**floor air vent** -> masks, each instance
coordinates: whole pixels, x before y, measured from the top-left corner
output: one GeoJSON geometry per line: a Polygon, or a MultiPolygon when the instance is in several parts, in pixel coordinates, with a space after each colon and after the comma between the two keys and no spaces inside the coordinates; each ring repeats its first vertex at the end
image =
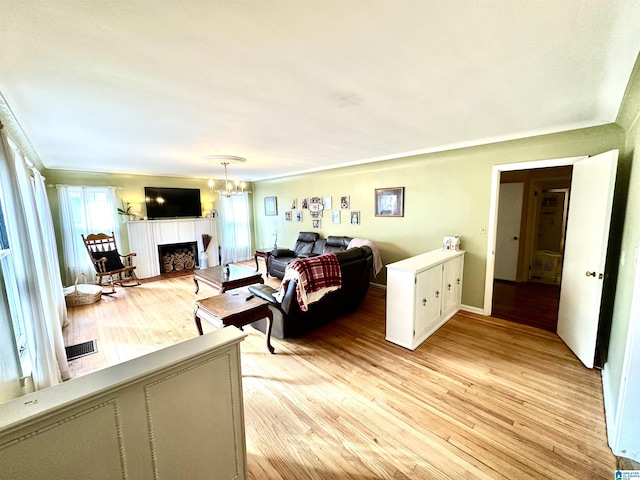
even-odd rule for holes
{"type": "Polygon", "coordinates": [[[90,341],[78,344],[65,347],[66,352],[67,360],[73,360],[81,357],[87,355],[97,352],[97,343],[95,339],[90,341]]]}

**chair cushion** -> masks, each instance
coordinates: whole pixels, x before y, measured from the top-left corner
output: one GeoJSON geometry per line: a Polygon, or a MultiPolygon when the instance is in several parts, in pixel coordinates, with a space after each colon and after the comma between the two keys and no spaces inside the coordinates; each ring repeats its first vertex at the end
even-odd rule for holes
{"type": "Polygon", "coordinates": [[[344,236],[337,237],[339,236],[329,236],[326,240],[326,245],[324,248],[324,253],[341,251],[347,249],[347,248],[352,238],[344,236]]]}
{"type": "Polygon", "coordinates": [[[311,243],[315,242],[319,237],[319,234],[315,232],[299,232],[297,240],[303,242],[307,243],[311,243]]]}
{"type": "Polygon", "coordinates": [[[315,242],[309,243],[304,242],[300,241],[299,240],[296,244],[294,249],[296,256],[298,256],[311,253],[313,249],[314,243],[315,242]]]}
{"type": "MultiPolygon", "coordinates": [[[[107,259],[105,267],[106,271],[111,272],[125,268],[117,251],[118,250],[110,250],[112,251],[94,252],[93,255],[94,259],[98,260],[102,258],[106,258],[107,259]]],[[[95,265],[97,271],[98,265],[95,265]]]]}
{"type": "Polygon", "coordinates": [[[299,232],[297,240],[294,249],[295,255],[298,256],[306,254],[310,254],[313,250],[315,242],[319,238],[319,234],[316,232],[299,232]]]}

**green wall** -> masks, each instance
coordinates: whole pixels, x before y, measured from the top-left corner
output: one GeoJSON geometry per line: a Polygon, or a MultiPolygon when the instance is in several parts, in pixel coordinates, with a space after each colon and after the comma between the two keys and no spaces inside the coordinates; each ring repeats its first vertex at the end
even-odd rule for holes
{"type": "MultiPolygon", "coordinates": [[[[292,247],[299,231],[312,231],[311,218],[308,211],[303,211],[303,223],[283,220],[291,199],[297,199],[299,209],[302,197],[332,197],[333,209],[338,209],[340,196],[350,196],[351,209],[341,212],[341,224],[332,224],[329,212],[322,217],[319,232],[322,236],[343,235],[373,240],[380,249],[383,264],[389,263],[440,247],[444,235],[460,235],[466,252],[463,294],[463,304],[483,309],[487,238],[480,228],[488,228],[492,166],[498,164],[513,163],[600,153],[609,149],[625,149],[625,131],[615,123],[603,126],[570,131],[468,148],[347,167],[257,182],[251,185],[253,201],[254,247],[273,246],[274,232],[278,231],[278,246],[292,247]],[[374,189],[385,187],[405,187],[404,217],[375,217],[374,212],[374,189]],[[264,198],[268,196],[276,196],[278,200],[278,216],[264,216],[264,198]],[[348,211],[360,210],[361,218],[360,225],[351,225],[348,211]]],[[[91,185],[111,185],[119,187],[116,196],[136,206],[144,202],[144,186],[201,188],[204,213],[212,207],[219,210],[219,200],[210,195],[206,179],[77,172],[73,171],[49,170],[44,172],[48,184],[91,185]]],[[[57,236],[61,239],[56,188],[50,188],[49,195],[57,236]]],[[[127,227],[121,222],[120,231],[123,252],[129,252],[127,227]]],[[[386,285],[386,272],[385,268],[373,281],[386,285]]]]}
{"type": "Polygon", "coordinates": [[[617,407],[619,393],[622,382],[622,371],[627,339],[630,317],[634,279],[640,241],[640,56],[629,82],[625,97],[617,120],[627,133],[624,155],[630,176],[623,231],[617,284],[613,313],[613,317],[606,369],[611,398],[610,407],[617,407]]]}
{"type": "MultiPolygon", "coordinates": [[[[341,196],[350,195],[351,210],[359,210],[361,214],[361,225],[351,225],[347,214],[342,215],[340,224],[332,224],[330,215],[324,214],[319,232],[322,236],[341,235],[370,239],[379,247],[383,263],[387,264],[414,255],[439,248],[444,235],[461,235],[463,248],[466,252],[462,304],[479,308],[483,308],[487,242],[487,235],[480,232],[482,227],[488,227],[492,166],[498,164],[513,163],[602,153],[607,150],[624,148],[625,136],[624,130],[614,123],[604,126],[570,131],[475,147],[329,170],[263,181],[254,183],[255,238],[259,246],[273,245],[273,231],[278,230],[278,246],[292,247],[298,231],[312,231],[311,217],[306,210],[303,214],[303,222],[285,222],[284,215],[291,199],[296,198],[299,204],[302,197],[331,196],[334,210],[341,196]],[[405,187],[405,217],[374,217],[374,189],[383,187],[405,187]],[[264,216],[264,199],[268,196],[278,196],[278,216],[264,216]]],[[[374,282],[386,284],[386,272],[383,270],[374,282]]]]}
{"type": "MultiPolygon", "coordinates": [[[[203,216],[213,208],[220,210],[220,199],[210,194],[208,183],[208,179],[201,179],[155,176],[111,174],[56,170],[47,170],[42,174],[45,176],[47,185],[63,184],[67,185],[114,186],[119,187],[116,194],[119,207],[122,200],[140,208],[143,217],[145,215],[144,200],[144,186],[187,188],[200,188],[203,207],[203,216]]],[[[57,238],[61,240],[60,219],[57,192],[56,188],[48,188],[48,197],[51,205],[53,220],[57,238]]],[[[127,228],[124,222],[119,223],[121,240],[120,250],[126,253],[130,252],[127,228]]],[[[64,261],[61,249],[61,242],[59,241],[58,246],[60,261],[64,261]]]]}

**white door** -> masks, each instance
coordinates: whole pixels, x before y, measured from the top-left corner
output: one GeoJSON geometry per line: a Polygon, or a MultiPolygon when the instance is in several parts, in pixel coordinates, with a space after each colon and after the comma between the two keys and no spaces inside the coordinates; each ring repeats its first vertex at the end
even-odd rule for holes
{"type": "Polygon", "coordinates": [[[499,200],[498,207],[498,220],[496,238],[496,245],[494,278],[502,280],[516,281],[517,272],[522,208],[523,202],[524,182],[517,182],[515,183],[506,183],[500,184],[499,200]]]}
{"type": "Polygon", "coordinates": [[[573,168],[561,288],[557,333],[582,362],[589,368],[593,368],[606,256],[617,165],[618,151],[614,150],[575,163],[573,168]]]}

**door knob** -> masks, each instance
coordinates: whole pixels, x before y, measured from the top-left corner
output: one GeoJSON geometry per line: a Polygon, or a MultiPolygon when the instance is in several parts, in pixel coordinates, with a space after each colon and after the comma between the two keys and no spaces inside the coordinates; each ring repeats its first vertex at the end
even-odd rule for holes
{"type": "Polygon", "coordinates": [[[424,307],[425,305],[426,307],[427,302],[426,298],[423,298],[422,302],[424,307]]]}
{"type": "Polygon", "coordinates": [[[591,276],[595,278],[596,276],[596,272],[591,272],[587,271],[586,274],[587,277],[591,276]]]}

